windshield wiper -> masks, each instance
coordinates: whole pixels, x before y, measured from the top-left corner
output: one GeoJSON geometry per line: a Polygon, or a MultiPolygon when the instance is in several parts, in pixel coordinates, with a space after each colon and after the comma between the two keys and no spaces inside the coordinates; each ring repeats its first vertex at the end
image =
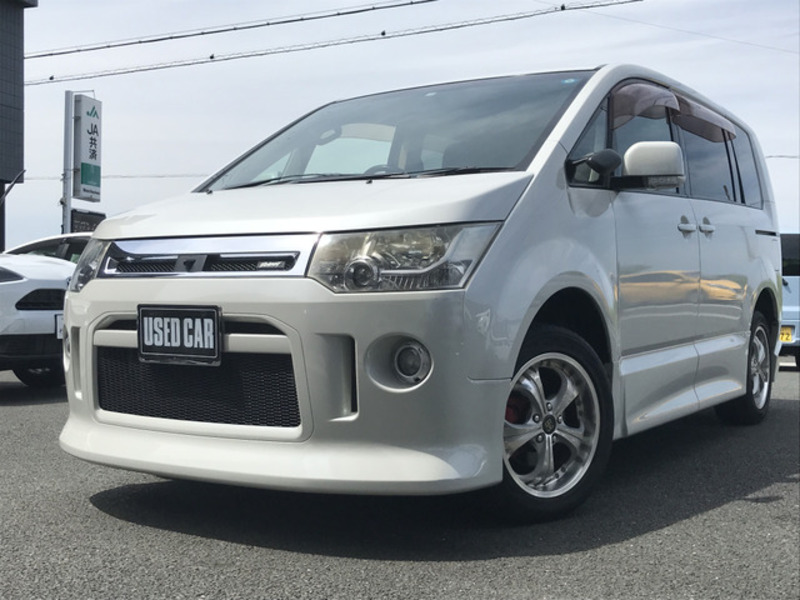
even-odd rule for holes
{"type": "Polygon", "coordinates": [[[459,166],[457,167],[446,167],[428,170],[412,172],[411,174],[415,176],[444,176],[466,174],[483,173],[498,172],[513,171],[517,169],[514,167],[487,167],[465,166],[459,166]]]}
{"type": "Polygon", "coordinates": [[[226,187],[221,189],[228,190],[240,189],[268,185],[291,183],[312,180],[332,180],[337,178],[346,176],[342,174],[330,174],[308,173],[299,174],[275,177],[253,181],[242,184],[226,187]]]}
{"type": "Polygon", "coordinates": [[[320,173],[307,173],[275,177],[246,183],[223,188],[225,190],[231,190],[270,185],[275,185],[291,183],[306,183],[328,181],[341,181],[378,179],[396,177],[408,177],[409,174],[402,172],[391,172],[387,173],[370,174],[320,173]]]}
{"type": "Polygon", "coordinates": [[[327,181],[349,181],[383,179],[421,177],[494,172],[513,171],[515,167],[485,167],[461,166],[409,172],[398,170],[393,170],[371,174],[365,173],[352,174],[338,173],[307,173],[275,177],[222,188],[222,190],[231,190],[270,185],[275,185],[293,183],[307,183],[327,181]]]}

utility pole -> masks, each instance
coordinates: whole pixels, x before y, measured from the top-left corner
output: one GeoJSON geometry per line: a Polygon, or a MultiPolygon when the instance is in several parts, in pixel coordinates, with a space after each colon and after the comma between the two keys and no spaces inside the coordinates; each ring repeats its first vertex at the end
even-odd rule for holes
{"type": "Polygon", "coordinates": [[[5,201],[7,196],[18,182],[21,180],[25,172],[23,168],[10,183],[7,189],[5,182],[0,182],[0,252],[5,251],[5,201]]]}
{"type": "Polygon", "coordinates": [[[74,92],[66,90],[65,95],[64,148],[64,156],[62,180],[63,182],[61,203],[62,205],[62,233],[66,234],[71,232],[71,211],[73,168],[74,102],[74,92]]]}

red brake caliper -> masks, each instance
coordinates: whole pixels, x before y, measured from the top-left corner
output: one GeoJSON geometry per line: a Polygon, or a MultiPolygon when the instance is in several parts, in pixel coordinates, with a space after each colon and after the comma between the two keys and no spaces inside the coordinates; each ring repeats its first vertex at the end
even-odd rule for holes
{"type": "Polygon", "coordinates": [[[505,420],[510,423],[515,424],[523,424],[528,418],[529,404],[527,400],[523,397],[515,394],[511,394],[508,399],[505,412],[505,420]]]}

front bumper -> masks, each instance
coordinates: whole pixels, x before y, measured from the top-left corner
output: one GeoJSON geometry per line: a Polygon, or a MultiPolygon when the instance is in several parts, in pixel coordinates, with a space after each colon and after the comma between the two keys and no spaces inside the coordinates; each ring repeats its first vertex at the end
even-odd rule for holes
{"type": "Polygon", "coordinates": [[[13,310],[8,314],[0,315],[0,370],[15,368],[38,367],[60,362],[62,352],[59,331],[61,325],[62,311],[21,311],[13,310]]]}
{"type": "Polygon", "coordinates": [[[463,491],[492,485],[502,479],[502,426],[509,379],[471,381],[466,371],[473,350],[464,345],[465,329],[472,326],[464,314],[463,291],[336,295],[309,279],[200,279],[154,278],[129,280],[96,280],[68,298],[65,320],[68,339],[65,358],[70,414],[59,440],[64,451],[96,463],[168,476],[289,490],[373,494],[430,494],[463,491]],[[136,332],[127,323],[135,320],[138,304],[187,305],[187,298],[201,306],[220,306],[225,322],[269,326],[271,333],[226,333],[224,344],[227,353],[282,354],[290,355],[300,417],[299,425],[280,427],[163,418],[105,410],[98,382],[98,348],[135,348],[136,332]],[[402,339],[414,339],[429,349],[434,364],[429,376],[419,384],[403,383],[391,373],[391,349],[402,339]]]}

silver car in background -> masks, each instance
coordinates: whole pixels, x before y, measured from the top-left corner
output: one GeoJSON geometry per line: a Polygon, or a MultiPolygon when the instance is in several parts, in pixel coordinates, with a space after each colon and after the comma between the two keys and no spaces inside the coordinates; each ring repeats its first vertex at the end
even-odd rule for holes
{"type": "Polygon", "coordinates": [[[794,357],[795,365],[800,369],[800,234],[794,233],[781,233],[782,253],[783,312],[780,331],[781,350],[779,354],[794,357]]]}
{"type": "Polygon", "coordinates": [[[767,173],[754,133],[733,115],[692,90],[658,73],[630,65],[512,76],[418,87],[331,103],[290,124],[185,196],[156,203],[101,223],[78,264],[67,298],[65,356],[70,414],[59,441],[66,452],[93,462],[167,476],[288,490],[376,494],[440,494],[488,488],[490,509],[523,521],[561,517],[585,499],[606,466],[613,441],[712,406],[726,422],[754,424],[766,417],[776,362],[781,305],[779,230],[767,173]]]}

